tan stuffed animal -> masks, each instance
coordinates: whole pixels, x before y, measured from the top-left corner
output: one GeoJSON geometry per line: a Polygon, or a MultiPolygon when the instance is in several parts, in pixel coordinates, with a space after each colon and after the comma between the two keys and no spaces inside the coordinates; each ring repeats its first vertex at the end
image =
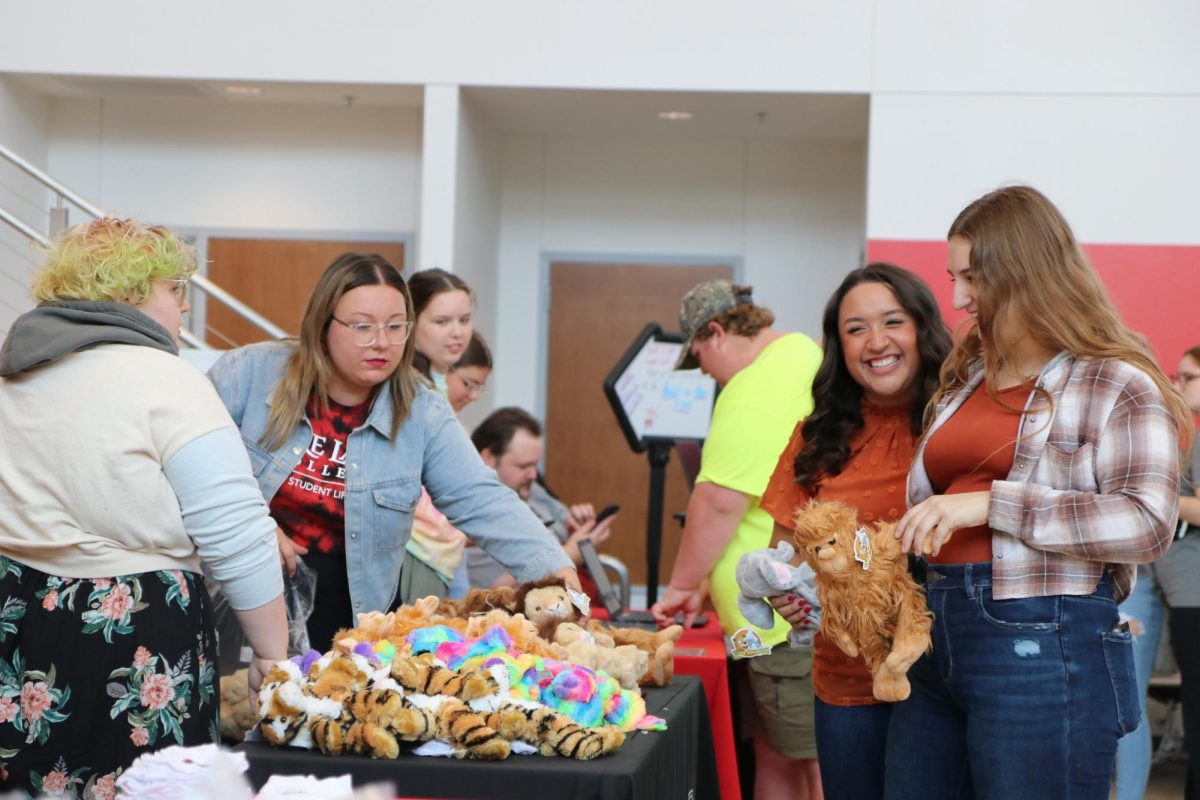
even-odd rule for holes
{"type": "Polygon", "coordinates": [[[657,631],[649,631],[636,628],[614,627],[593,619],[588,621],[586,628],[593,633],[598,633],[611,637],[617,646],[632,645],[649,655],[649,665],[639,682],[642,686],[664,686],[670,683],[673,676],[675,644],[684,633],[681,625],[673,625],[657,631]]]}
{"type": "Polygon", "coordinates": [[[646,674],[650,664],[649,654],[632,645],[617,646],[610,636],[585,630],[575,623],[561,622],[554,631],[556,655],[558,659],[605,672],[618,681],[623,689],[636,689],[642,676],[646,674]]]}
{"type": "Polygon", "coordinates": [[[495,609],[503,609],[511,612],[519,609],[515,590],[511,587],[484,588],[470,589],[464,598],[457,600],[442,600],[436,607],[436,613],[441,616],[452,618],[465,618],[478,614],[483,614],[495,609]]]}
{"type": "Polygon", "coordinates": [[[895,538],[893,522],[859,527],[856,511],[843,503],[813,501],[795,512],[795,543],[815,572],[822,611],[821,632],[851,658],[861,653],[874,676],[873,695],[881,701],[892,702],[907,699],[911,690],[906,671],[929,647],[932,616],[927,609],[923,592],[907,570],[907,560],[895,538]]]}
{"type": "Polygon", "coordinates": [[[248,669],[242,669],[220,678],[220,736],[224,741],[242,742],[246,733],[258,723],[258,716],[250,707],[247,675],[248,669]]]}

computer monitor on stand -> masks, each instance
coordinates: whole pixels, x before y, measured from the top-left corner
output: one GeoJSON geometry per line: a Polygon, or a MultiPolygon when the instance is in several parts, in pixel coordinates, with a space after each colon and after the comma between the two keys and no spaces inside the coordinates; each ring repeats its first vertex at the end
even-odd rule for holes
{"type": "Polygon", "coordinates": [[[647,604],[656,602],[662,534],[663,500],[666,467],[672,446],[681,440],[699,442],[706,436],[717,389],[715,381],[698,370],[675,371],[674,366],[683,347],[679,334],[666,332],[656,323],[649,323],[634,340],[604,381],[605,394],[633,452],[646,452],[650,463],[650,481],[647,522],[647,604]]]}

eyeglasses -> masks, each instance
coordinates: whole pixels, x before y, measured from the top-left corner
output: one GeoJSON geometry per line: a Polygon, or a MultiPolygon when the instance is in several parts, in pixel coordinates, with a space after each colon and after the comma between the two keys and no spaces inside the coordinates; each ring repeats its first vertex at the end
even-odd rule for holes
{"type": "Polygon", "coordinates": [[[168,283],[172,284],[171,289],[177,301],[181,305],[185,304],[187,297],[190,278],[167,279],[168,283]]]}
{"type": "Polygon", "coordinates": [[[477,398],[485,387],[484,383],[472,379],[456,372],[451,372],[463,385],[468,397],[477,398]]]}
{"type": "Polygon", "coordinates": [[[370,347],[378,341],[377,329],[383,331],[386,341],[391,345],[395,346],[402,345],[407,341],[413,325],[411,321],[379,323],[368,323],[364,322],[350,323],[331,317],[332,320],[346,327],[350,331],[352,339],[357,346],[364,347],[370,347]]]}

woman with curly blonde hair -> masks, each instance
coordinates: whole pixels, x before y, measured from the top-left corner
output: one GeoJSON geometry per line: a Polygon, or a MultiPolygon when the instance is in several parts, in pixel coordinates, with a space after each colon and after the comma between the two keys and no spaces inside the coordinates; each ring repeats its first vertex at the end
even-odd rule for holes
{"type": "Polygon", "coordinates": [[[909,509],[896,528],[903,548],[915,554],[935,621],[932,650],[911,668],[912,696],[893,710],[888,739],[887,798],[1107,798],[1117,740],[1137,727],[1139,712],[1130,632],[1118,619],[1117,604],[1131,591],[1136,565],[1157,559],[1170,544],[1177,516],[1181,444],[1191,440],[1191,416],[1179,393],[1155,363],[1145,342],[1124,325],[1061,213],[1043,194],[1025,185],[994,190],[965,207],[949,229],[948,270],[954,285],[954,306],[970,314],[966,330],[947,360],[930,411],[931,423],[917,451],[908,479],[909,509]]]}
{"type": "Polygon", "coordinates": [[[274,530],[233,422],[205,376],[179,359],[177,334],[187,309],[186,284],[197,265],[192,250],[168,229],[108,218],[70,229],[50,247],[32,288],[38,307],[16,319],[0,352],[0,524],[0,720],[0,788],[55,795],[113,796],[115,781],[138,755],[170,744],[193,745],[217,740],[216,644],[210,602],[198,570],[202,558],[221,582],[254,650],[249,679],[253,692],[273,661],[286,657],[287,632],[274,530]]]}

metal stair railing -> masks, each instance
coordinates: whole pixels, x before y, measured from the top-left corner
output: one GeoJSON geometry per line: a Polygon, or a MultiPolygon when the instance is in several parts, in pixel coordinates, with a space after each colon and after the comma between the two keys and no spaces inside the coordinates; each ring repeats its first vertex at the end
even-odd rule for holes
{"type": "MultiPolygon", "coordinates": [[[[61,221],[64,228],[66,221],[66,211],[62,204],[65,199],[92,218],[103,218],[106,212],[56,180],[0,143],[0,157],[13,165],[56,194],[58,204],[57,209],[62,209],[61,221]]],[[[289,334],[249,306],[203,275],[194,274],[189,284],[222,303],[239,316],[272,337],[278,339],[287,338],[289,334]]],[[[0,220],[10,226],[29,239],[45,246],[50,243],[50,239],[4,209],[0,207],[0,220]]],[[[181,332],[180,339],[190,346],[199,349],[209,348],[201,338],[186,329],[181,332]]]]}

